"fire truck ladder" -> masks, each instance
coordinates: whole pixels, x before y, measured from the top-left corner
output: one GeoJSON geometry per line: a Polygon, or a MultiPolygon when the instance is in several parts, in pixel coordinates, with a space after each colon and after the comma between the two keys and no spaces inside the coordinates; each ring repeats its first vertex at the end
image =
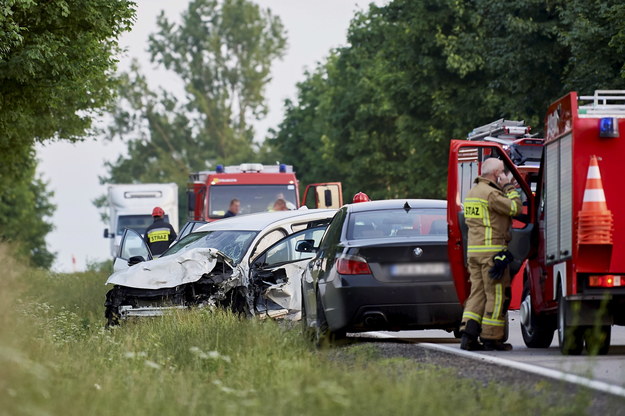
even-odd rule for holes
{"type": "Polygon", "coordinates": [[[610,117],[621,118],[625,118],[625,90],[596,90],[593,96],[578,96],[578,103],[591,101],[587,104],[580,104],[578,108],[578,117],[583,118],[610,117]]]}
{"type": "Polygon", "coordinates": [[[526,126],[523,120],[519,121],[507,120],[503,118],[490,123],[476,128],[468,134],[467,140],[472,141],[488,141],[500,144],[508,154],[516,166],[524,166],[537,165],[540,161],[540,150],[538,156],[534,150],[537,145],[542,145],[543,140],[534,137],[538,134],[530,135],[530,126],[526,126]]]}
{"type": "Polygon", "coordinates": [[[530,127],[526,126],[523,120],[519,121],[505,120],[503,118],[476,128],[468,134],[467,139],[472,141],[483,140],[490,140],[505,144],[510,141],[525,137],[531,137],[529,134],[530,127]],[[492,140],[494,139],[505,139],[503,140],[492,140]]]}

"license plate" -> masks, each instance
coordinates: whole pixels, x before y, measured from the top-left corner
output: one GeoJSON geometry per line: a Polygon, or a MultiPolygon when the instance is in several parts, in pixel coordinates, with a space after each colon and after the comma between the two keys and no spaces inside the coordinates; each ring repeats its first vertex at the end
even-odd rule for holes
{"type": "Polygon", "coordinates": [[[391,266],[390,271],[392,276],[404,276],[427,275],[443,275],[447,273],[448,267],[447,263],[408,263],[406,264],[400,264],[391,266]]]}

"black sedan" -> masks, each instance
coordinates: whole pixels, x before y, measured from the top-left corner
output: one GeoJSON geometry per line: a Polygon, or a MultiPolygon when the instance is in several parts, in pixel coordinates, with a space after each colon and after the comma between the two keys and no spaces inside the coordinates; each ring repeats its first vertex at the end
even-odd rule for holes
{"type": "Polygon", "coordinates": [[[366,202],[344,206],[337,212],[318,247],[311,248],[317,252],[302,276],[302,313],[305,332],[314,336],[318,343],[341,338],[348,332],[359,332],[376,330],[443,329],[450,331],[457,330],[463,312],[456,293],[448,261],[447,238],[446,201],[434,200],[410,199],[366,202]]]}

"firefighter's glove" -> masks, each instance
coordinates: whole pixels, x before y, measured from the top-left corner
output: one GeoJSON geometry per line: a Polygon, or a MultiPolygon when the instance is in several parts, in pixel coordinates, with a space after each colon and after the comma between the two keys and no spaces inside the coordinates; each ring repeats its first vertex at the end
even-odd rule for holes
{"type": "Polygon", "coordinates": [[[507,250],[502,250],[493,256],[494,265],[489,271],[490,278],[494,280],[500,280],[509,264],[513,261],[513,257],[511,253],[507,250]]]}

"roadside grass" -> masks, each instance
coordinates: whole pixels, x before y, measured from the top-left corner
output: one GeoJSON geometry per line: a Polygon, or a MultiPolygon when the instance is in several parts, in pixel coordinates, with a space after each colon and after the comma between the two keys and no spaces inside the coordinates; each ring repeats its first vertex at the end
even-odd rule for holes
{"type": "Polygon", "coordinates": [[[585,403],[555,406],[530,387],[525,391],[516,391],[494,383],[486,386],[454,376],[453,372],[399,358],[380,358],[370,346],[359,345],[345,349],[340,360],[334,352],[314,350],[304,341],[298,331],[272,321],[246,320],[225,311],[196,310],[180,311],[161,318],[127,322],[112,330],[104,329],[103,308],[106,273],[96,271],[73,274],[53,274],[19,265],[7,247],[0,245],[0,262],[5,265],[0,300],[0,415],[38,414],[65,415],[177,415],[184,414],[255,415],[375,415],[454,414],[559,415],[584,413],[585,403]]]}

